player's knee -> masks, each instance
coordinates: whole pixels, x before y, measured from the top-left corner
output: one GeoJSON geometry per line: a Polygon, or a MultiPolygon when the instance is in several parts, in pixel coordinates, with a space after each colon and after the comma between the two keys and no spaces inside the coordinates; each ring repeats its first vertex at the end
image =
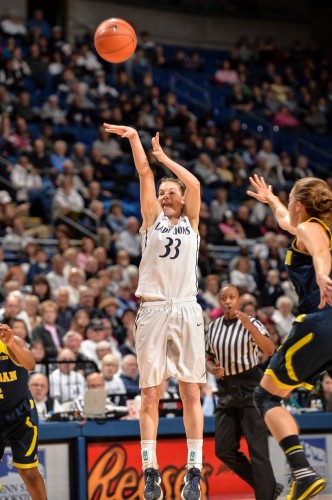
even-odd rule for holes
{"type": "Polygon", "coordinates": [[[34,485],[39,481],[40,477],[40,473],[37,467],[31,467],[33,468],[23,469],[19,469],[20,474],[25,483],[33,486],[34,485]]]}
{"type": "Polygon", "coordinates": [[[256,408],[262,417],[264,418],[267,412],[271,409],[281,406],[281,397],[273,395],[268,392],[260,386],[257,386],[254,391],[253,401],[256,408]]]}

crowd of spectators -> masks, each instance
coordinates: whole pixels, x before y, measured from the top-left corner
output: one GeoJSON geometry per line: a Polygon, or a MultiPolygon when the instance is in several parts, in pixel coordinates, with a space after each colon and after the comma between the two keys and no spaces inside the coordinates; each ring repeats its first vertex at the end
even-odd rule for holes
{"type": "MultiPolygon", "coordinates": [[[[26,25],[12,13],[0,22],[0,174],[8,181],[0,191],[0,284],[1,300],[0,321],[12,325],[16,334],[27,341],[37,361],[37,373],[48,374],[47,391],[60,404],[83,395],[86,377],[95,372],[103,373],[107,390],[112,394],[139,395],[133,328],[138,302],[135,294],[140,256],[138,185],[132,159],[126,143],[104,132],[102,122],[131,125],[137,128],[157,179],[168,174],[151,153],[151,138],[158,129],[166,152],[193,172],[202,181],[202,205],[200,221],[201,244],[199,253],[200,287],[198,299],[204,310],[206,325],[220,314],[217,290],[227,281],[239,287],[243,309],[258,317],[267,326],[277,346],[282,343],[296,314],[297,299],[286,277],[283,262],[290,236],[279,230],[268,208],[247,197],[248,177],[254,174],[263,175],[286,205],[290,188],[296,179],[314,175],[308,157],[277,150],[270,138],[251,134],[241,124],[240,113],[253,112],[281,128],[303,130],[322,136],[332,132],[332,79],[330,62],[313,42],[305,47],[298,39],[286,50],[281,50],[273,38],[259,36],[253,43],[244,35],[233,50],[215,58],[214,66],[207,71],[199,49],[170,51],[153,41],[147,32],[141,32],[137,50],[132,59],[121,65],[106,65],[93,50],[93,31],[78,36],[74,44],[69,43],[61,26],[50,27],[39,8],[26,25]],[[202,110],[178,97],[155,78],[155,70],[193,73],[209,84],[211,92],[226,95],[224,109],[231,112],[229,121],[218,121],[212,109],[202,110]],[[38,241],[52,239],[57,241],[52,257],[38,241]],[[226,259],[215,250],[228,247],[232,255],[226,259]],[[15,262],[9,265],[6,256],[14,250],[15,262]]],[[[332,177],[324,176],[332,187],[332,177]]]]}

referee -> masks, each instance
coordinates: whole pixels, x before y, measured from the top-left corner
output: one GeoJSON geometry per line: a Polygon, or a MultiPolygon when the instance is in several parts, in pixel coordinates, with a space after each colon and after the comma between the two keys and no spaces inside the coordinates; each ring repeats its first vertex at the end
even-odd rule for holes
{"type": "Polygon", "coordinates": [[[267,428],[253,404],[253,394],[255,387],[259,385],[262,373],[258,366],[259,360],[259,349],[269,357],[274,353],[275,347],[263,325],[257,320],[240,311],[239,291],[234,285],[226,285],[220,290],[219,295],[220,306],[224,312],[224,316],[212,322],[209,326],[206,341],[207,370],[216,376],[218,389],[218,402],[215,414],[215,449],[217,457],[254,489],[256,500],[273,500],[277,498],[283,489],[283,485],[276,483],[269,457],[267,428]],[[242,434],[246,438],[250,457],[250,461],[240,450],[240,441],[242,434]]]}

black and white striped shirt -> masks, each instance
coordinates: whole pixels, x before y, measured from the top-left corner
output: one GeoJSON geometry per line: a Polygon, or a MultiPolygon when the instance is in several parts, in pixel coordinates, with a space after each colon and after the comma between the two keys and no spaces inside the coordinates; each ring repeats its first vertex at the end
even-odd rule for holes
{"type": "MultiPolygon", "coordinates": [[[[220,366],[225,369],[225,377],[238,374],[251,369],[258,365],[259,361],[258,355],[259,349],[254,339],[248,330],[244,327],[239,319],[226,320],[224,316],[212,322],[209,326],[206,338],[206,352],[220,362],[220,366]]],[[[269,334],[261,322],[255,318],[249,318],[255,327],[265,336],[269,337],[269,334]]]]}

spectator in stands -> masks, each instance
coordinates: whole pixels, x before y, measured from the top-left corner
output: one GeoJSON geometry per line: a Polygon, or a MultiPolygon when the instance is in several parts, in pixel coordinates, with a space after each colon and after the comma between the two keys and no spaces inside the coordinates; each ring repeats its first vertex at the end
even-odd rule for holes
{"type": "Polygon", "coordinates": [[[54,399],[48,395],[49,388],[49,384],[47,376],[41,373],[34,373],[29,377],[28,386],[30,391],[35,401],[38,414],[38,417],[40,422],[44,421],[46,417],[53,413],[54,405],[54,399]]]}
{"type": "Polygon", "coordinates": [[[40,322],[41,321],[41,317],[39,314],[39,307],[40,303],[39,298],[35,295],[30,295],[30,294],[25,296],[24,301],[24,309],[28,316],[29,323],[28,324],[28,328],[29,332],[32,332],[37,326],[40,322]]]}
{"type": "MultiPolygon", "coordinates": [[[[103,374],[95,372],[90,374],[86,377],[87,386],[87,390],[96,390],[105,389],[105,380],[103,374]]],[[[82,415],[84,415],[84,406],[85,402],[84,400],[84,396],[78,396],[73,402],[71,409],[73,411],[78,411],[82,415]]],[[[106,398],[105,410],[104,411],[105,416],[115,414],[116,416],[117,408],[117,404],[116,406],[108,395],[106,398]]],[[[117,409],[121,410],[121,415],[123,415],[123,410],[128,411],[124,407],[120,408],[117,409]]]]}
{"type": "Polygon", "coordinates": [[[71,155],[70,156],[70,160],[73,162],[75,170],[76,171],[80,172],[84,166],[88,164],[89,162],[89,156],[87,155],[86,148],[87,150],[86,145],[82,142],[75,142],[72,147],[71,155]]]}
{"type": "Polygon", "coordinates": [[[6,16],[4,16],[0,24],[1,29],[3,33],[7,36],[24,37],[27,35],[27,29],[25,25],[20,21],[18,17],[14,11],[10,11],[6,16]]]}
{"type": "Polygon", "coordinates": [[[37,29],[40,35],[46,37],[48,40],[51,36],[52,32],[50,26],[48,22],[44,17],[44,11],[41,9],[35,9],[32,16],[28,21],[27,26],[29,33],[35,33],[36,28],[37,29]]]}
{"type": "Polygon", "coordinates": [[[133,354],[136,356],[135,340],[134,336],[135,312],[132,310],[128,309],[124,311],[124,312],[121,318],[122,328],[120,329],[118,328],[115,332],[116,337],[119,343],[119,350],[123,358],[128,354],[133,354]]]}
{"type": "Polygon", "coordinates": [[[77,260],[78,254],[78,248],[74,247],[68,247],[70,248],[66,248],[63,252],[63,256],[65,260],[65,265],[64,272],[68,279],[70,271],[74,268],[78,268],[78,264],[77,260]]]}
{"type": "Polygon", "coordinates": [[[255,293],[257,289],[257,284],[255,280],[250,271],[250,262],[248,258],[244,256],[239,257],[234,269],[230,273],[230,283],[238,288],[239,288],[241,294],[245,293],[243,292],[255,293]]]}
{"type": "Polygon", "coordinates": [[[8,248],[11,250],[23,250],[28,243],[33,241],[33,237],[25,230],[24,224],[22,218],[19,216],[15,216],[12,221],[11,225],[7,227],[6,231],[6,235],[4,236],[2,241],[2,245],[4,249],[8,248]]]}
{"type": "Polygon", "coordinates": [[[47,79],[47,72],[48,62],[46,57],[42,57],[40,46],[36,43],[32,43],[29,48],[29,52],[28,56],[26,60],[28,65],[31,72],[31,78],[34,85],[39,89],[44,89],[46,85],[47,79]]]}
{"type": "Polygon", "coordinates": [[[79,351],[81,344],[83,340],[83,336],[78,332],[74,330],[68,330],[63,338],[63,344],[64,348],[70,349],[75,354],[76,358],[76,370],[86,377],[90,373],[92,373],[98,370],[97,364],[91,360],[79,351]]]}
{"type": "Polygon", "coordinates": [[[70,159],[67,155],[68,146],[66,142],[62,140],[58,140],[54,142],[53,148],[53,152],[50,156],[51,164],[53,168],[52,174],[55,175],[63,172],[63,163],[66,161],[70,160],[70,159]]]}
{"type": "Polygon", "coordinates": [[[57,315],[56,322],[66,333],[69,329],[72,321],[73,313],[73,309],[69,305],[69,294],[66,286],[58,286],[53,293],[53,297],[58,309],[57,310],[57,315]]]}
{"type": "Polygon", "coordinates": [[[110,160],[115,160],[120,158],[123,156],[123,152],[118,141],[113,137],[112,137],[105,131],[103,125],[99,129],[99,138],[92,142],[92,147],[95,151],[97,149],[103,157],[105,157],[110,160]]]}
{"type": "Polygon", "coordinates": [[[47,279],[44,275],[45,274],[37,274],[33,279],[31,286],[31,293],[32,295],[36,295],[39,299],[40,303],[51,299],[51,291],[49,283],[47,279]]]}
{"type": "Polygon", "coordinates": [[[320,375],[316,383],[315,387],[309,394],[306,402],[306,406],[310,408],[316,409],[316,411],[332,411],[332,380],[331,376],[329,372],[326,371],[320,375]]]}
{"type": "Polygon", "coordinates": [[[73,330],[78,332],[82,335],[83,339],[86,339],[86,331],[88,326],[90,322],[90,318],[88,312],[83,309],[78,309],[73,315],[71,324],[70,325],[70,330],[73,330]]]}
{"type": "Polygon", "coordinates": [[[13,331],[15,335],[19,337],[30,347],[31,341],[27,325],[24,320],[18,318],[14,318],[10,323],[9,325],[13,331]]]}
{"type": "Polygon", "coordinates": [[[26,284],[31,286],[34,280],[37,275],[47,275],[51,271],[51,267],[48,261],[48,257],[46,251],[44,247],[37,247],[35,254],[35,262],[31,264],[28,272],[26,278],[26,284]]]}
{"type": "Polygon", "coordinates": [[[266,278],[266,282],[260,291],[259,296],[259,301],[262,307],[266,308],[267,313],[270,315],[273,313],[274,306],[278,298],[284,295],[283,288],[282,290],[280,279],[280,274],[278,270],[272,269],[268,271],[266,278]]]}
{"type": "MultiPolygon", "coordinates": [[[[113,354],[107,354],[102,358],[101,365],[101,371],[105,379],[105,383],[107,394],[112,395],[123,395],[126,393],[126,389],[125,385],[123,381],[119,375],[119,357],[113,354]]],[[[124,400],[120,403],[123,404],[124,400]]]]}
{"type": "Polygon", "coordinates": [[[219,229],[221,234],[221,241],[225,244],[236,244],[236,241],[247,238],[243,228],[240,223],[236,220],[232,211],[231,210],[227,210],[224,215],[224,218],[222,222],[217,225],[219,229]]]}
{"type": "Polygon", "coordinates": [[[234,85],[238,83],[239,79],[238,74],[235,70],[231,68],[231,64],[229,60],[228,59],[224,59],[221,65],[217,70],[214,75],[214,79],[216,83],[234,85]]]}
{"type": "Polygon", "coordinates": [[[81,248],[78,253],[77,258],[77,264],[80,269],[85,269],[85,267],[86,261],[88,257],[93,255],[93,252],[96,246],[95,242],[92,238],[88,237],[83,237],[81,241],[81,248]]]}
{"type": "Polygon", "coordinates": [[[95,307],[95,295],[92,289],[88,286],[82,285],[80,288],[79,302],[77,306],[78,309],[84,309],[88,314],[90,319],[100,318],[104,315],[99,308],[95,307]]]}
{"type": "Polygon", "coordinates": [[[46,149],[45,141],[40,138],[33,140],[32,151],[28,153],[28,157],[33,168],[37,170],[38,173],[42,176],[48,175],[51,164],[51,160],[49,152],[46,149]]]}
{"type": "Polygon", "coordinates": [[[90,322],[87,327],[86,334],[86,339],[82,341],[79,350],[80,354],[81,353],[89,359],[95,362],[98,367],[99,361],[96,351],[97,345],[100,341],[105,340],[106,336],[103,322],[99,318],[95,318],[90,320],[90,322]]]}
{"type": "Polygon", "coordinates": [[[101,368],[102,360],[104,356],[109,354],[113,354],[112,348],[110,343],[108,340],[104,339],[97,343],[96,348],[96,353],[98,360],[98,369],[100,370],[101,368]]]}
{"type": "Polygon", "coordinates": [[[139,263],[140,258],[141,254],[141,244],[139,232],[139,221],[136,217],[132,216],[128,218],[127,223],[126,229],[119,233],[115,243],[116,250],[118,251],[122,249],[126,250],[130,256],[131,260],[131,263],[135,265],[139,263]]]}
{"type": "Polygon", "coordinates": [[[292,128],[296,128],[300,126],[300,122],[291,112],[288,106],[284,105],[281,105],[275,114],[273,118],[273,125],[278,126],[281,128],[291,129],[292,128]]]}
{"type": "Polygon", "coordinates": [[[125,386],[126,390],[126,394],[131,398],[135,397],[135,396],[140,394],[140,390],[138,382],[139,378],[137,360],[135,355],[131,354],[127,354],[127,355],[123,357],[121,365],[121,371],[120,378],[123,382],[125,386]]]}
{"type": "Polygon", "coordinates": [[[220,281],[218,275],[214,274],[211,274],[205,277],[204,284],[204,290],[201,295],[203,299],[207,305],[210,309],[214,309],[219,307],[219,297],[220,281]]]}
{"type": "Polygon", "coordinates": [[[294,305],[292,299],[287,296],[283,295],[277,298],[275,305],[276,305],[276,308],[271,315],[271,319],[274,321],[281,343],[283,343],[291,330],[292,325],[296,318],[292,312],[294,305]]]}
{"type": "Polygon", "coordinates": [[[52,270],[46,273],[46,277],[50,285],[52,296],[54,296],[56,292],[59,288],[67,286],[67,278],[64,273],[65,260],[64,260],[63,256],[59,255],[60,254],[56,254],[51,258],[52,264],[52,270]]]}
{"type": "Polygon", "coordinates": [[[49,375],[50,393],[51,397],[55,399],[61,404],[65,402],[72,401],[79,396],[83,397],[85,390],[85,379],[83,375],[75,370],[76,366],[76,355],[69,349],[65,348],[60,350],[57,355],[58,367],[49,375]]]}
{"type": "Polygon", "coordinates": [[[62,349],[63,343],[62,339],[65,333],[63,329],[56,324],[57,310],[57,306],[54,302],[47,300],[40,305],[41,321],[39,325],[33,330],[32,335],[33,340],[37,339],[42,341],[44,345],[46,353],[48,359],[55,359],[58,352],[62,349]]]}
{"type": "Polygon", "coordinates": [[[23,297],[22,293],[18,290],[9,293],[6,298],[4,305],[0,310],[0,323],[9,324],[12,320],[17,318],[22,319],[28,326],[28,316],[23,307],[23,297]]]}
{"type": "Polygon", "coordinates": [[[273,146],[272,142],[268,139],[264,139],[261,145],[261,149],[258,152],[257,157],[258,159],[262,158],[265,160],[267,168],[269,169],[272,167],[281,165],[280,159],[278,155],[273,151],[273,146]]]}
{"type": "Polygon", "coordinates": [[[294,174],[295,180],[301,179],[305,177],[313,177],[314,175],[312,171],[308,165],[309,162],[307,157],[303,155],[299,155],[297,159],[296,166],[294,170],[294,174]]]}
{"type": "Polygon", "coordinates": [[[66,111],[60,107],[57,95],[50,95],[44,103],[40,111],[40,115],[42,120],[49,120],[52,124],[59,125],[66,125],[67,123],[66,115],[66,111]]]}
{"type": "Polygon", "coordinates": [[[114,235],[118,234],[122,231],[126,229],[127,225],[127,217],[123,214],[122,205],[121,201],[117,200],[112,201],[109,209],[109,213],[107,216],[106,221],[108,226],[114,235]]]}
{"type": "Polygon", "coordinates": [[[80,288],[84,282],[84,273],[80,268],[74,267],[69,271],[68,278],[68,284],[66,287],[68,291],[69,295],[69,306],[74,308],[78,306],[80,294],[80,288]]]}
{"type": "Polygon", "coordinates": [[[29,157],[25,155],[21,155],[18,159],[13,168],[11,172],[10,179],[13,185],[16,190],[16,202],[20,203],[24,203],[28,202],[33,203],[36,196],[41,198],[42,194],[41,191],[42,183],[42,179],[33,166],[29,161],[29,157]]]}
{"type": "Polygon", "coordinates": [[[194,164],[192,171],[200,180],[203,186],[208,186],[217,182],[218,182],[219,178],[218,174],[216,172],[216,167],[213,161],[208,153],[202,152],[198,157],[194,164]]]}
{"type": "Polygon", "coordinates": [[[62,216],[68,217],[74,221],[78,219],[81,214],[84,207],[84,201],[82,197],[77,190],[74,189],[72,178],[69,176],[63,176],[61,180],[60,187],[56,191],[54,195],[52,208],[53,212],[53,220],[57,221],[56,220],[62,216]]]}

